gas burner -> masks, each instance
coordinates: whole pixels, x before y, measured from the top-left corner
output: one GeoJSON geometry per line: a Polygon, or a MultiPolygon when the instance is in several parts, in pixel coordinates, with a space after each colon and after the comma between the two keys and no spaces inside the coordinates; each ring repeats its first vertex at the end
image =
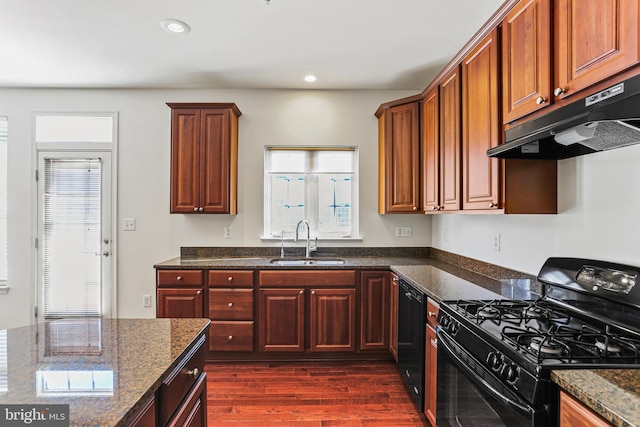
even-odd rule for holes
{"type": "Polygon", "coordinates": [[[618,354],[622,352],[622,346],[611,340],[605,339],[604,341],[596,339],[595,344],[596,348],[603,353],[618,354]]]}
{"type": "Polygon", "coordinates": [[[522,313],[522,317],[526,319],[537,319],[546,318],[547,316],[547,311],[544,309],[537,306],[530,306],[526,308],[525,308],[522,313]]]}
{"type": "Polygon", "coordinates": [[[555,340],[542,337],[532,337],[528,347],[542,357],[545,356],[560,356],[565,348],[561,343],[555,340]]]}
{"type": "Polygon", "coordinates": [[[486,306],[478,310],[477,315],[479,318],[486,319],[495,319],[499,317],[500,315],[500,310],[494,307],[490,306],[486,306]]]}

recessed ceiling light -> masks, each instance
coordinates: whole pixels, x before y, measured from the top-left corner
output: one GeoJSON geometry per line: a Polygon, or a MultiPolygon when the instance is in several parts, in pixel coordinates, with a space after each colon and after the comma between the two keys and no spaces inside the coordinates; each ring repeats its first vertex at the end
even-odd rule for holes
{"type": "Polygon", "coordinates": [[[317,77],[315,75],[309,74],[304,77],[304,79],[305,81],[311,83],[316,81],[317,79],[317,77]]]}
{"type": "Polygon", "coordinates": [[[179,34],[184,34],[189,33],[191,29],[189,25],[181,21],[173,19],[166,19],[161,22],[161,27],[166,31],[170,33],[179,34]]]}

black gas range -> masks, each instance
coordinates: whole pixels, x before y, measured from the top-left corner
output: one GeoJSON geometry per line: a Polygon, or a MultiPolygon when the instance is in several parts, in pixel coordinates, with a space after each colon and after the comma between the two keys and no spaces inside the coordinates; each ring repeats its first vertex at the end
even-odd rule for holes
{"type": "Polygon", "coordinates": [[[549,258],[537,276],[543,287],[543,296],[534,300],[513,300],[497,299],[492,301],[474,300],[443,301],[440,305],[438,339],[438,367],[437,426],[553,426],[557,424],[557,388],[550,380],[550,371],[558,369],[640,367],[640,287],[636,288],[640,268],[591,260],[571,258],[549,258]]]}

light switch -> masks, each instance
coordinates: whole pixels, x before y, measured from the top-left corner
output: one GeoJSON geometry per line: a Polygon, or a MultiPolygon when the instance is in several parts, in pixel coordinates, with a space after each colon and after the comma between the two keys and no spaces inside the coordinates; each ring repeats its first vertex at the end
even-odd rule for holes
{"type": "Polygon", "coordinates": [[[123,221],[123,231],[135,231],[136,227],[136,222],[135,218],[124,218],[123,221]]]}

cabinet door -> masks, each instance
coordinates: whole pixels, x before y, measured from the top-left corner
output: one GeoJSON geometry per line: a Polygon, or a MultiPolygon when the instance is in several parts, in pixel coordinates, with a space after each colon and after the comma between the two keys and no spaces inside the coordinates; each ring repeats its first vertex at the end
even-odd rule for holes
{"type": "Polygon", "coordinates": [[[502,40],[503,122],[508,123],[532,112],[549,105],[551,98],[551,0],[521,0],[508,14],[502,22],[502,40]]]}
{"type": "Polygon", "coordinates": [[[440,189],[439,164],[440,158],[439,151],[440,147],[439,132],[439,111],[440,107],[439,102],[439,91],[437,86],[426,95],[422,103],[422,169],[423,209],[425,213],[435,212],[439,210],[439,187],[440,189]]]}
{"type": "Polygon", "coordinates": [[[501,180],[500,161],[486,156],[487,150],[500,144],[501,124],[498,107],[499,92],[498,32],[496,28],[476,46],[462,62],[462,103],[463,113],[462,117],[463,171],[463,209],[490,209],[499,207],[501,200],[501,180]]]}
{"type": "Polygon", "coordinates": [[[355,351],[356,345],[355,327],[356,321],[356,289],[312,289],[310,292],[311,296],[310,305],[310,347],[312,352],[334,352],[355,351]]]}
{"type": "Polygon", "coordinates": [[[172,109],[171,173],[171,213],[192,213],[197,210],[200,204],[199,167],[200,147],[200,111],[195,109],[172,109]]]}
{"type": "Polygon", "coordinates": [[[186,397],[184,402],[179,408],[171,421],[166,425],[169,427],[207,427],[207,404],[206,381],[206,373],[202,372],[197,382],[186,397]]]}
{"type": "Polygon", "coordinates": [[[386,114],[386,162],[386,213],[404,213],[420,211],[420,164],[419,141],[419,102],[413,102],[408,104],[391,107],[386,114]]]}
{"type": "Polygon", "coordinates": [[[389,281],[389,272],[381,271],[361,272],[360,289],[360,350],[387,350],[389,347],[389,337],[390,307],[389,296],[390,290],[389,281]]]}
{"type": "Polygon", "coordinates": [[[398,293],[399,289],[398,284],[399,279],[396,275],[392,273],[391,276],[390,305],[390,338],[389,349],[395,361],[398,362],[398,293]]]}
{"type": "Polygon", "coordinates": [[[267,352],[300,352],[304,351],[305,318],[304,313],[304,289],[263,289],[259,291],[259,350],[267,352]]]}
{"type": "Polygon", "coordinates": [[[443,79],[440,85],[440,205],[442,210],[459,210],[461,206],[460,187],[461,146],[460,133],[461,114],[460,109],[460,78],[459,69],[456,69],[443,79]]]}
{"type": "Polygon", "coordinates": [[[577,91],[606,79],[612,75],[638,63],[638,0],[602,0],[585,2],[581,0],[556,0],[554,13],[555,21],[554,35],[555,39],[555,68],[554,85],[560,99],[577,91]]]}
{"type": "Polygon", "coordinates": [[[230,111],[225,109],[201,110],[201,126],[200,133],[201,137],[200,174],[201,201],[200,205],[205,213],[228,213],[230,200],[230,111]]]}
{"type": "Polygon", "coordinates": [[[162,288],[157,290],[157,318],[203,318],[203,294],[202,289],[184,289],[162,288]]]}
{"type": "Polygon", "coordinates": [[[437,391],[436,387],[437,375],[437,343],[436,330],[430,325],[426,325],[425,360],[425,399],[424,412],[428,420],[432,426],[436,426],[436,399],[437,391]]]}
{"type": "Polygon", "coordinates": [[[560,427],[609,427],[613,425],[606,421],[587,407],[562,390],[560,392],[560,427]]]}

